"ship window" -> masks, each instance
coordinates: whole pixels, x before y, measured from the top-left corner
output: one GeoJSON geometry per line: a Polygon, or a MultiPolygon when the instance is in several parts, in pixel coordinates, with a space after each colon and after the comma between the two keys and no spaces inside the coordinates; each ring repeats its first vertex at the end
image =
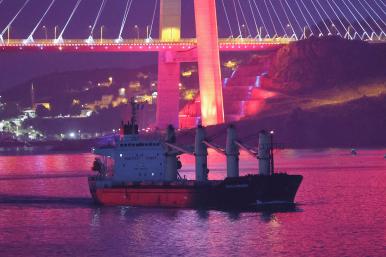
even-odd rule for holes
{"type": "Polygon", "coordinates": [[[122,147],[125,145],[121,144],[119,145],[122,147]]]}

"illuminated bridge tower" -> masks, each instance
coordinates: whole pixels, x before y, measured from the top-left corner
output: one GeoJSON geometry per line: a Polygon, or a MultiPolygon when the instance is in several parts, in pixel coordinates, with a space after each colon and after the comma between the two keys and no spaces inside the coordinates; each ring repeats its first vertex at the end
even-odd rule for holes
{"type": "MultiPolygon", "coordinates": [[[[180,61],[191,61],[195,59],[198,61],[201,102],[201,108],[202,124],[206,126],[218,124],[224,122],[224,118],[222,88],[219,52],[217,20],[215,0],[194,0],[195,10],[197,42],[197,51],[181,54],[171,51],[160,52],[159,56],[158,73],[158,89],[157,112],[157,126],[164,129],[168,124],[172,124],[178,128],[179,98],[180,61]]],[[[181,0],[161,0],[160,17],[160,36],[162,41],[179,41],[181,37],[181,0]]]]}
{"type": "Polygon", "coordinates": [[[216,7],[215,0],[194,0],[195,8],[196,31],[197,43],[197,53],[199,73],[200,92],[201,100],[201,113],[203,126],[219,124],[224,122],[224,115],[221,74],[220,65],[218,33],[216,7]]]}
{"type": "MultiPolygon", "coordinates": [[[[179,92],[180,70],[180,64],[175,58],[176,53],[171,51],[159,51],[158,72],[158,91],[157,104],[156,123],[159,128],[165,128],[170,124],[177,128],[179,127],[178,115],[179,113],[179,92]]],[[[161,0],[160,5],[160,40],[168,42],[179,41],[181,37],[181,0],[161,0]]]]}

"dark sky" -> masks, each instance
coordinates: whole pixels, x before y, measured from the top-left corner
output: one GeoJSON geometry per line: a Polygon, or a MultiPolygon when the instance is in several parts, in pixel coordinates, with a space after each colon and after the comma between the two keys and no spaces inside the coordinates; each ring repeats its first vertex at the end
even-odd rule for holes
{"type": "MultiPolygon", "coordinates": [[[[0,90],[9,87],[38,75],[59,71],[97,68],[102,67],[136,67],[156,62],[156,54],[124,54],[120,53],[116,54],[91,53],[83,54],[59,53],[0,53],[0,90]]],[[[87,38],[89,34],[89,25],[93,24],[96,15],[100,4],[102,0],[83,0],[67,29],[64,38],[87,38]]],[[[25,38],[29,35],[52,0],[30,0],[30,2],[13,24],[11,31],[11,38],[25,38]]],[[[156,0],[133,0],[133,5],[128,17],[123,35],[124,39],[136,37],[135,25],[139,25],[141,37],[145,37],[146,25],[151,24],[153,10],[156,0]]],[[[95,38],[99,37],[99,29],[101,25],[105,26],[104,34],[105,38],[117,38],[127,0],[108,0],[94,33],[95,38]]],[[[57,0],[37,30],[34,36],[36,38],[45,38],[45,33],[41,26],[46,26],[49,37],[54,38],[54,27],[58,25],[63,27],[71,12],[77,0],[57,0]]],[[[0,34],[26,0],[0,0],[0,34]]],[[[193,0],[183,0],[183,12],[182,33],[183,37],[191,37],[195,36],[194,25],[193,0]]],[[[219,31],[220,36],[225,37],[230,35],[229,29],[220,0],[217,0],[219,31]]],[[[232,0],[224,0],[232,26],[233,33],[237,34],[238,28],[232,0]]],[[[240,0],[248,24],[251,31],[255,35],[255,28],[247,0],[240,0]]],[[[264,13],[264,0],[256,0],[267,23],[268,30],[273,30],[266,10],[264,13]]],[[[152,35],[153,39],[158,37],[158,24],[159,16],[157,11],[152,35]]],[[[367,14],[357,2],[363,0],[351,0],[361,13],[367,14]]],[[[301,14],[296,9],[293,0],[287,0],[294,8],[294,14],[299,18],[301,14]]],[[[320,15],[310,8],[311,13],[317,21],[321,21],[320,15]]],[[[322,2],[329,15],[333,15],[326,5],[325,0],[317,0],[322,2]]],[[[242,14],[239,8],[238,15],[241,23],[245,23],[242,19],[242,14]]],[[[365,0],[377,9],[373,2],[379,0],[365,0]]],[[[279,8],[279,0],[270,0],[279,8]]],[[[279,11],[278,15],[284,19],[285,15],[279,11]]],[[[347,10],[346,10],[348,18],[354,20],[347,10]]],[[[335,0],[343,8],[341,0],[335,0]]],[[[310,6],[310,0],[304,0],[310,6]]],[[[280,29],[279,25],[275,20],[276,26],[280,29]]],[[[291,21],[295,24],[293,17],[291,21]]],[[[301,26],[305,25],[303,20],[301,26]]],[[[385,20],[385,16],[380,17],[385,20]]],[[[326,15],[322,13],[323,18],[326,15]]]]}

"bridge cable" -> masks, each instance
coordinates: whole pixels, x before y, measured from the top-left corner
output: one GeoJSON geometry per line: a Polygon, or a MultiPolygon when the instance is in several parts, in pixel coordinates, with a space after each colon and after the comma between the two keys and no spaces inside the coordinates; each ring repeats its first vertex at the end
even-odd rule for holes
{"type": "Polygon", "coordinates": [[[380,30],[381,33],[383,30],[382,28],[378,23],[373,17],[371,14],[362,3],[363,2],[360,2],[365,0],[362,0],[358,1],[359,3],[365,11],[374,22],[376,25],[380,30]]]}
{"type": "MultiPolygon", "coordinates": [[[[378,14],[371,6],[367,1],[368,0],[363,0],[366,4],[373,12],[382,23],[386,26],[386,23],[378,14]]],[[[383,32],[383,29],[382,30],[383,32]]]]}
{"type": "Polygon", "coordinates": [[[251,31],[248,24],[246,17],[241,4],[240,5],[240,0],[237,0],[239,6],[242,14],[242,16],[244,20],[249,36],[251,36],[251,31]]]}
{"type": "MultiPolygon", "coordinates": [[[[303,18],[306,23],[307,26],[311,32],[311,35],[314,35],[314,33],[311,26],[304,13],[302,9],[297,0],[294,0],[294,1],[296,4],[303,18]]],[[[305,30],[304,32],[304,37],[305,35],[305,30]]]]}
{"type": "Polygon", "coordinates": [[[57,43],[62,43],[63,41],[63,35],[71,20],[79,6],[82,1],[83,0],[78,0],[75,5],[66,23],[58,37],[59,38],[54,39],[54,42],[57,43]]]}
{"type": "MultiPolygon", "coordinates": [[[[376,35],[376,33],[374,29],[373,28],[364,17],[358,10],[355,6],[355,4],[354,6],[350,0],[349,2],[354,9],[359,15],[361,18],[366,24],[370,29],[372,33],[371,34],[371,40],[374,34],[376,35]]],[[[378,25],[376,22],[375,23],[378,25]]],[[[345,0],[341,0],[343,1],[345,0]]]]}
{"type": "MultiPolygon", "coordinates": [[[[341,25],[343,29],[346,33],[346,36],[349,32],[346,28],[346,27],[342,21],[342,20],[335,10],[332,6],[329,0],[326,0],[326,1],[330,8],[333,12],[334,14],[337,18],[341,25]]],[[[339,30],[338,31],[339,33],[339,30]]]]}
{"type": "Polygon", "coordinates": [[[220,0],[222,1],[222,4],[226,18],[229,30],[231,35],[230,38],[233,38],[233,32],[230,21],[227,10],[225,5],[224,0],[220,0]]]}
{"type": "Polygon", "coordinates": [[[90,32],[89,38],[87,39],[88,43],[92,43],[93,41],[93,34],[96,26],[102,13],[104,8],[106,4],[106,0],[102,0],[100,7],[95,20],[90,32]]]}
{"type": "Polygon", "coordinates": [[[52,0],[50,4],[46,10],[43,15],[38,22],[26,40],[24,40],[24,43],[29,43],[34,41],[33,36],[36,31],[40,25],[41,23],[44,19],[55,2],[57,0],[52,0]]]}
{"type": "Polygon", "coordinates": [[[282,0],[279,0],[281,6],[288,21],[290,27],[291,27],[293,34],[291,37],[293,37],[294,35],[295,39],[297,39],[297,36],[293,26],[290,19],[288,14],[287,11],[286,11],[284,6],[282,0]]]}
{"type": "Polygon", "coordinates": [[[310,0],[311,3],[315,9],[322,22],[327,30],[327,35],[331,35],[332,34],[330,30],[325,21],[325,20],[319,11],[315,4],[313,0],[310,0]]]}
{"type": "Polygon", "coordinates": [[[5,28],[0,34],[0,38],[4,35],[6,31],[10,28],[13,23],[22,11],[30,1],[31,0],[26,0],[22,6],[18,11],[16,14],[11,20],[5,28]]]}
{"type": "Polygon", "coordinates": [[[271,5],[273,10],[276,17],[279,22],[279,23],[281,26],[284,33],[284,37],[285,36],[287,35],[287,37],[288,37],[287,33],[285,27],[282,23],[276,10],[271,0],[269,0],[269,1],[271,5]]]}
{"type": "Polygon", "coordinates": [[[151,24],[148,36],[147,40],[151,40],[151,36],[153,28],[153,26],[155,18],[157,8],[158,4],[158,0],[155,0],[155,3],[153,12],[151,24]]]}
{"type": "MultiPolygon", "coordinates": [[[[259,17],[262,22],[264,28],[266,32],[266,36],[264,36],[270,38],[270,35],[268,29],[261,13],[259,9],[259,7],[256,2],[256,0],[253,0],[253,2],[257,11],[259,15],[259,17]]],[[[261,34],[262,34],[261,30],[260,33],[261,34]]]]}
{"type": "Polygon", "coordinates": [[[257,33],[257,38],[258,36],[261,40],[261,35],[259,31],[258,24],[257,26],[257,21],[253,10],[251,0],[248,0],[249,4],[250,10],[252,14],[253,19],[257,33]]]}
{"type": "MultiPolygon", "coordinates": [[[[338,30],[336,25],[332,17],[328,14],[326,10],[320,2],[321,1],[317,0],[316,1],[321,8],[324,13],[329,21],[330,21],[331,25],[335,28],[336,28],[337,31],[339,35],[340,35],[340,34],[339,30],[338,30]]],[[[338,16],[338,20],[340,21],[340,19],[338,16]]],[[[334,12],[335,14],[335,10],[333,10],[334,12]]],[[[328,2],[328,0],[325,1],[328,2]]],[[[344,29],[344,26],[343,27],[344,29]]]]}
{"type": "Polygon", "coordinates": [[[359,26],[360,26],[363,31],[363,35],[361,37],[362,41],[364,37],[365,34],[369,40],[370,39],[371,39],[369,35],[365,29],[354,14],[347,4],[346,4],[344,0],[340,1],[344,4],[354,18],[359,26]]]}
{"type": "Polygon", "coordinates": [[[241,29],[240,24],[238,13],[236,5],[235,0],[232,0],[233,2],[234,7],[235,11],[236,18],[238,26],[239,34],[239,36],[237,37],[242,37],[242,33],[241,29]]]}
{"type": "Polygon", "coordinates": [[[127,1],[124,14],[120,29],[120,31],[118,37],[116,41],[119,42],[123,40],[122,38],[122,34],[126,23],[127,18],[131,8],[131,6],[133,2],[133,0],[127,0],[127,1]]]}
{"type": "Polygon", "coordinates": [[[354,39],[357,34],[360,38],[360,36],[358,32],[351,22],[339,6],[335,1],[336,0],[331,0],[332,2],[343,16],[349,25],[348,29],[346,30],[347,32],[348,33],[344,36],[346,37],[346,35],[350,39],[354,39]],[[354,32],[354,36],[352,37],[351,37],[349,29],[350,27],[353,28],[354,32]]]}
{"type": "Polygon", "coordinates": [[[264,3],[266,7],[269,17],[273,27],[274,31],[275,34],[274,34],[273,38],[278,37],[278,35],[276,27],[274,23],[273,19],[269,10],[269,8],[267,4],[266,0],[264,0],[264,3]]]}
{"type": "Polygon", "coordinates": [[[380,1],[384,6],[385,8],[386,6],[386,4],[381,0],[380,1]]]}
{"type": "MultiPolygon", "coordinates": [[[[336,27],[335,23],[333,21],[329,16],[322,5],[321,5],[319,0],[315,0],[320,7],[324,14],[326,15],[327,19],[331,24],[331,26],[332,26],[336,27]]],[[[313,0],[311,0],[311,1],[315,7],[315,8],[317,11],[323,22],[326,27],[329,34],[327,35],[332,35],[331,29],[328,27],[326,22],[325,21],[325,20],[317,9],[316,5],[314,4],[313,0]]]]}
{"type": "Polygon", "coordinates": [[[311,18],[314,23],[314,24],[318,29],[320,33],[319,36],[324,36],[323,33],[318,24],[307,7],[304,3],[303,0],[300,0],[300,1],[303,5],[308,14],[311,18]]]}
{"type": "MultiPolygon", "coordinates": [[[[376,1],[378,0],[374,0],[374,1],[378,8],[382,11],[384,15],[386,15],[386,11],[382,8],[382,6],[380,6],[378,2],[376,1]]],[[[386,5],[382,2],[383,5],[385,5],[386,8],[386,5]]]]}
{"type": "Polygon", "coordinates": [[[284,1],[289,9],[297,24],[300,29],[301,32],[303,32],[303,27],[301,26],[299,21],[291,8],[287,1],[288,0],[284,0],[284,1]]]}

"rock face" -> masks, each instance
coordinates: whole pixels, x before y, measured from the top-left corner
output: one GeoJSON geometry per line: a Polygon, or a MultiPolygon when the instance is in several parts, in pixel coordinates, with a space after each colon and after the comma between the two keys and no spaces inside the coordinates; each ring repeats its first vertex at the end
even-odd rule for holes
{"type": "Polygon", "coordinates": [[[350,41],[342,39],[338,37],[329,37],[327,38],[313,38],[293,43],[281,48],[273,57],[268,73],[263,84],[263,88],[277,91],[285,93],[308,93],[315,90],[326,89],[347,83],[352,81],[365,80],[374,76],[386,76],[386,44],[376,43],[369,43],[361,41],[350,41]]]}

